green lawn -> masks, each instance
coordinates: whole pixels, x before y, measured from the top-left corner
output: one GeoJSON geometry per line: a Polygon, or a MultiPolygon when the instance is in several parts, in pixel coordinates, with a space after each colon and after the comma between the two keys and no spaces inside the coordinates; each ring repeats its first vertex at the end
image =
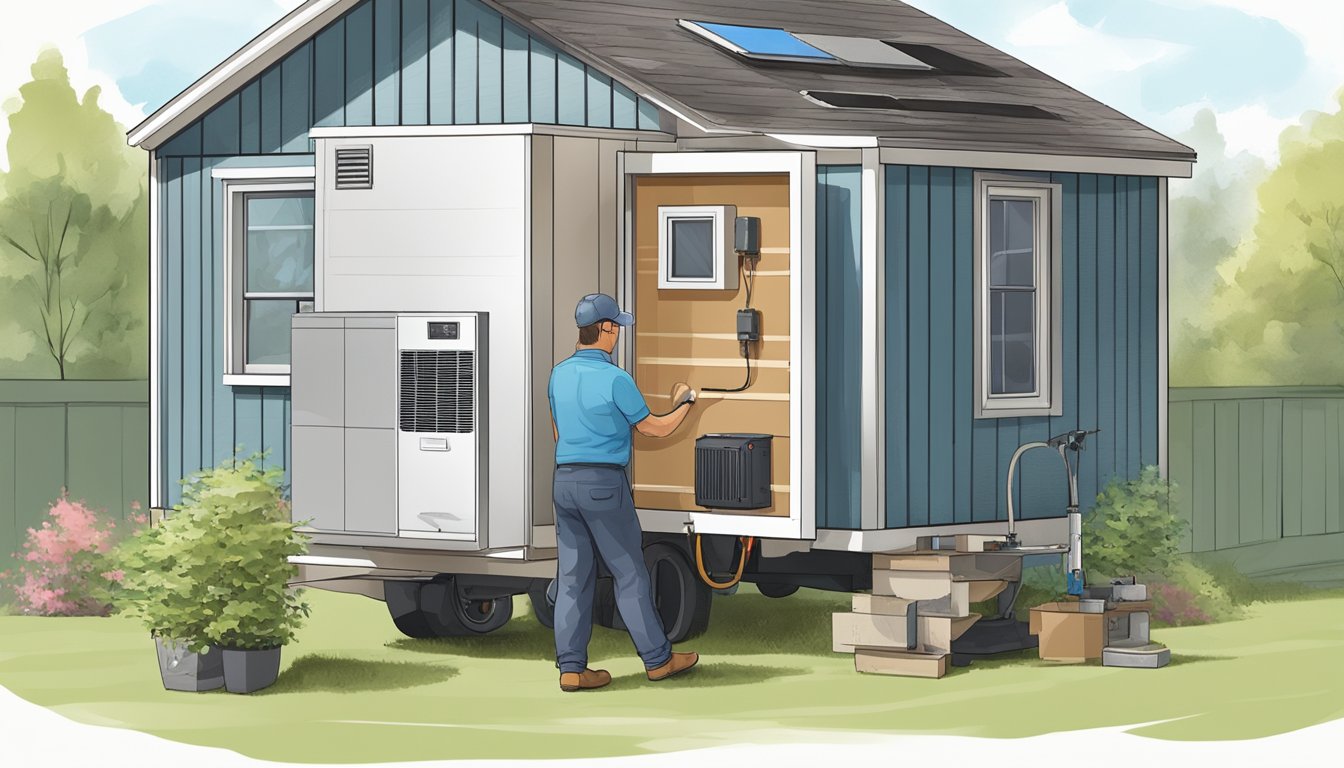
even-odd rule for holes
{"type": "Polygon", "coordinates": [[[813,593],[773,601],[745,589],[736,596],[717,598],[710,634],[685,645],[703,653],[702,666],[670,682],[648,683],[625,635],[598,628],[591,648],[594,664],[610,668],[616,680],[607,690],[566,695],[558,690],[550,633],[524,614],[492,637],[418,642],[399,637],[380,603],[356,596],[309,592],[314,612],[297,645],[287,647],[280,682],[254,696],[165,692],[160,685],[151,642],[138,627],[119,619],[0,618],[0,685],[77,721],[136,729],[183,742],[227,748],[261,759],[331,763],[466,758],[522,758],[626,755],[740,743],[846,738],[847,732],[930,733],[1019,738],[1053,731],[1170,721],[1133,730],[1147,737],[1183,740],[1242,739],[1278,734],[1344,716],[1344,596],[1251,606],[1246,620],[1202,627],[1156,630],[1155,637],[1173,648],[1172,666],[1156,671],[1047,664],[1027,654],[955,670],[941,681],[868,676],[853,672],[852,657],[829,652],[830,611],[846,608],[848,597],[813,593]]]}

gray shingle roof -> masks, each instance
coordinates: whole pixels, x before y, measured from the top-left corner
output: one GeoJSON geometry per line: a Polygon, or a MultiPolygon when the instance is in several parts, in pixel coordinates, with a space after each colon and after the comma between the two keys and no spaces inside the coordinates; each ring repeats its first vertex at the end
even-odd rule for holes
{"type": "Polygon", "coordinates": [[[640,84],[689,109],[715,127],[771,133],[876,136],[884,145],[937,149],[962,149],[1178,160],[1194,160],[1194,151],[941,21],[894,0],[490,0],[518,20],[550,36],[629,82],[640,84]],[[677,19],[784,28],[792,32],[856,36],[932,46],[1002,72],[1006,78],[851,68],[841,66],[753,62],[723,50],[678,27],[677,19]],[[804,90],[876,93],[895,97],[1029,105],[1057,114],[1060,120],[915,111],[836,109],[817,104],[799,94],[804,90]]]}

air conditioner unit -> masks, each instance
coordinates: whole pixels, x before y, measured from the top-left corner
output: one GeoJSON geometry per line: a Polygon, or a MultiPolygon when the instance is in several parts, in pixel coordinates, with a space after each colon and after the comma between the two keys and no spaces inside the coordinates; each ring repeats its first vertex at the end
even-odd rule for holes
{"type": "Polygon", "coordinates": [[[485,541],[487,487],[485,434],[486,360],[486,315],[464,313],[460,314],[404,315],[397,316],[397,462],[398,536],[470,542],[485,541]]]}

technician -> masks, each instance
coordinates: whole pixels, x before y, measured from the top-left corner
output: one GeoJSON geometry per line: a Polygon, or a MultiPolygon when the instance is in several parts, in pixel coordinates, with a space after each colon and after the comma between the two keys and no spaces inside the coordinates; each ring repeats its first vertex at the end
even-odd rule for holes
{"type": "Polygon", "coordinates": [[[659,681],[688,669],[699,661],[696,652],[674,653],[655,609],[649,573],[642,555],[642,536],[625,470],[631,456],[632,426],[645,436],[660,438],[672,434],[682,423],[695,403],[695,391],[680,382],[673,390],[673,409],[665,415],[652,415],[631,375],[611,360],[621,328],[633,326],[634,319],[609,296],[599,293],[582,297],[574,313],[580,337],[574,354],[553,368],[548,390],[556,447],[553,493],[557,528],[558,570],[554,625],[561,690],[567,691],[600,688],[612,681],[608,671],[588,669],[587,649],[592,630],[598,554],[614,578],[616,604],[651,681],[659,681]]]}

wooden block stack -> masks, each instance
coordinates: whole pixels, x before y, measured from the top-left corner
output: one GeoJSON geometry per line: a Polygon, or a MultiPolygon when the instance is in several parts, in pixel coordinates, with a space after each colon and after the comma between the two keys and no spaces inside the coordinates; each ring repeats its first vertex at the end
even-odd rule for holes
{"type": "Polygon", "coordinates": [[[970,611],[971,604],[994,597],[1011,582],[1021,579],[1021,559],[1017,555],[980,552],[917,550],[873,555],[873,594],[853,596],[852,612],[833,614],[833,650],[855,654],[856,671],[871,673],[938,678],[945,674],[952,644],[981,617],[970,611]]]}

